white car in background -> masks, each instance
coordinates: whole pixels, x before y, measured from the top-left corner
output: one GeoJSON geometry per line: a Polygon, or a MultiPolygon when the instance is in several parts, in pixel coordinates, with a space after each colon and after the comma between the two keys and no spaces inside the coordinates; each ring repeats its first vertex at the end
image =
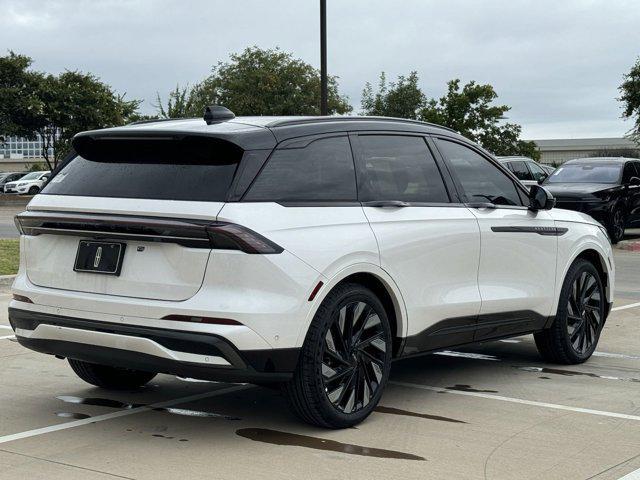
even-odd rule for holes
{"type": "Polygon", "coordinates": [[[497,157],[498,161],[504,165],[529,189],[532,185],[540,185],[550,174],[547,167],[539,164],[529,157],[517,156],[505,156],[501,157],[497,157]]]}
{"type": "Polygon", "coordinates": [[[16,181],[6,183],[4,186],[4,193],[11,193],[35,195],[40,191],[50,176],[51,171],[39,171],[29,173],[23,177],[16,181]]]}

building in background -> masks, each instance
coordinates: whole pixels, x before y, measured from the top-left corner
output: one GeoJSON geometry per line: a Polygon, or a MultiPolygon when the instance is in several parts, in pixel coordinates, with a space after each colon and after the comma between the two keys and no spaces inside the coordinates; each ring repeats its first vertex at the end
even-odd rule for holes
{"type": "Polygon", "coordinates": [[[29,140],[24,138],[12,136],[13,137],[4,137],[4,142],[0,144],[0,172],[14,171],[19,172],[28,169],[31,165],[36,164],[45,163],[42,153],[42,142],[40,138],[29,140]]]}
{"type": "Polygon", "coordinates": [[[570,159],[600,156],[627,156],[640,157],[640,147],[630,139],[624,138],[585,138],[581,139],[558,139],[534,140],[541,154],[540,162],[542,163],[558,165],[570,159]]]}

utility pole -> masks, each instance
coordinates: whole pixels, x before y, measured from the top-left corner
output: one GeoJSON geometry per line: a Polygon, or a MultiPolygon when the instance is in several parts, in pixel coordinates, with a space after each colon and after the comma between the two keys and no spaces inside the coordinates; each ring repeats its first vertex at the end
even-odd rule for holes
{"type": "Polygon", "coordinates": [[[326,24],[326,0],[320,0],[320,36],[321,68],[321,98],[320,113],[324,116],[328,115],[328,95],[327,72],[327,47],[326,24]]]}

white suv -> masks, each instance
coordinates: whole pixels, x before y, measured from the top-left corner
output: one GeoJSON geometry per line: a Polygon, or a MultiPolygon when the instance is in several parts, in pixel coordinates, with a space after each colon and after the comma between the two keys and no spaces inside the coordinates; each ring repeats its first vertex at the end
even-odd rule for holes
{"type": "Polygon", "coordinates": [[[85,381],[104,388],[130,388],[146,384],[157,372],[202,379],[282,384],[294,411],[305,421],[328,428],[348,427],[366,418],[378,402],[388,379],[392,358],[533,332],[543,358],[557,363],[585,362],[594,350],[612,302],[614,267],[611,246],[600,224],[578,212],[553,209],[554,199],[539,185],[528,194],[517,178],[482,149],[451,130],[424,123],[389,118],[301,117],[234,117],[226,108],[212,107],[202,119],[164,121],[82,133],[72,141],[77,156],[68,160],[16,221],[21,233],[21,261],[8,314],[20,344],[37,351],[68,358],[73,370],[85,381]]]}
{"type": "Polygon", "coordinates": [[[6,183],[4,186],[4,193],[13,193],[34,195],[38,193],[49,178],[51,171],[38,171],[29,173],[18,180],[6,183]]]}

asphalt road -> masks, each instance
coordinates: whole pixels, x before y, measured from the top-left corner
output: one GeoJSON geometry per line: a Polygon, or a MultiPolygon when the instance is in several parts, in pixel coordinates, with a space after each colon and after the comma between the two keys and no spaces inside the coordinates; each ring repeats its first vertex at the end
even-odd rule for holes
{"type": "Polygon", "coordinates": [[[298,422],[289,412],[279,391],[250,386],[186,381],[161,374],[145,388],[137,391],[111,392],[91,387],[76,378],[65,361],[28,351],[10,339],[6,310],[9,294],[0,295],[0,479],[103,479],[107,478],[148,479],[250,478],[429,479],[620,479],[640,468],[640,305],[633,306],[640,298],[640,253],[616,251],[619,276],[616,303],[602,336],[597,355],[585,364],[570,367],[546,364],[539,359],[531,335],[396,362],[379,410],[357,428],[335,431],[317,429],[298,422]]]}

